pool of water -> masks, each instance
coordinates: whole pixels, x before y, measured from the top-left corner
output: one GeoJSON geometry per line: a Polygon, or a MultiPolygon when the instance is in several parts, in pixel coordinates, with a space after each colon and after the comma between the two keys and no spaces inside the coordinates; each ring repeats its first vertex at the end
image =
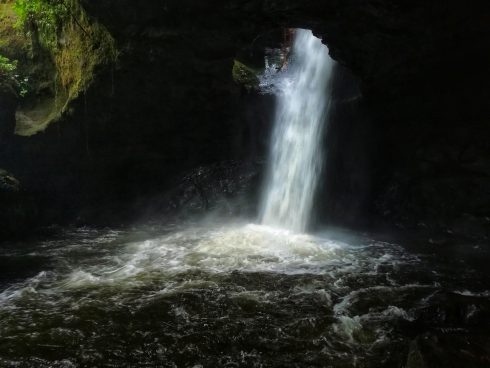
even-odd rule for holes
{"type": "MultiPolygon", "coordinates": [[[[0,366],[15,367],[405,367],[443,364],[444,359],[455,364],[462,361],[468,366],[489,366],[490,291],[488,274],[459,256],[443,258],[432,252],[418,252],[407,246],[380,241],[358,234],[323,231],[309,236],[252,224],[205,225],[187,224],[121,230],[69,229],[48,240],[3,245],[0,261],[0,366]]],[[[474,252],[480,252],[479,245],[473,244],[474,252]]],[[[482,247],[481,257],[489,256],[482,247]]]]}

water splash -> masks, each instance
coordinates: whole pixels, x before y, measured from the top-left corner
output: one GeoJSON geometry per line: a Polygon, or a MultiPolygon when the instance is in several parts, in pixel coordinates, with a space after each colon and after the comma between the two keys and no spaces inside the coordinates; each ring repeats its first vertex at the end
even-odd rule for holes
{"type": "Polygon", "coordinates": [[[297,30],[293,47],[293,57],[288,71],[279,86],[278,105],[272,138],[269,173],[261,209],[261,219],[263,224],[280,227],[299,232],[304,231],[310,219],[314,195],[323,163],[322,156],[321,141],[324,123],[328,112],[329,99],[328,86],[334,63],[329,56],[327,47],[308,30],[297,30]]]}
{"type": "MultiPolygon", "coordinates": [[[[438,317],[442,310],[446,314],[457,302],[464,314],[461,320],[469,338],[481,336],[480,322],[488,313],[488,277],[468,267],[466,262],[449,267],[433,255],[426,258],[406,252],[403,247],[344,232],[323,232],[319,234],[300,234],[272,227],[234,222],[212,226],[207,222],[113,231],[106,229],[71,229],[58,238],[40,242],[5,245],[13,270],[41,263],[40,272],[8,282],[0,291],[0,367],[143,366],[254,366],[298,366],[387,367],[398,366],[407,360],[407,352],[413,338],[413,323],[430,323],[434,332],[443,329],[444,336],[449,336],[451,329],[459,326],[438,317]],[[441,297],[449,298],[448,307],[441,307],[441,297]]],[[[464,342],[454,348],[468,347],[465,334],[464,342]]]]}

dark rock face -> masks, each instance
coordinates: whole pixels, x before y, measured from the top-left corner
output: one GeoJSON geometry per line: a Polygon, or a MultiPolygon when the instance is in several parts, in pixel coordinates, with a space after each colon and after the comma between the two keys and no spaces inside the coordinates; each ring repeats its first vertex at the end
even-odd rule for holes
{"type": "Polygon", "coordinates": [[[15,129],[15,113],[18,103],[17,97],[15,92],[11,88],[7,88],[7,86],[0,86],[0,102],[1,100],[0,109],[0,144],[3,145],[11,138],[14,133],[15,129]]]}
{"type": "Polygon", "coordinates": [[[448,292],[434,295],[435,299],[440,300],[440,305],[436,304],[423,310],[413,323],[415,332],[418,329],[425,332],[418,335],[411,343],[407,359],[406,367],[487,367],[490,363],[490,348],[487,331],[490,306],[487,299],[483,296],[458,294],[448,292]]]}
{"type": "Polygon", "coordinates": [[[337,64],[334,70],[332,82],[332,98],[327,126],[327,131],[324,143],[326,150],[326,163],[324,171],[324,178],[318,196],[320,221],[332,224],[351,225],[362,225],[369,224],[369,214],[372,191],[372,186],[376,178],[373,176],[372,169],[377,143],[374,127],[365,101],[361,95],[359,81],[347,68],[337,64]]]}
{"type": "MultiPolygon", "coordinates": [[[[401,224],[428,227],[448,228],[454,232],[469,234],[473,233],[488,236],[489,226],[488,216],[490,207],[489,186],[489,177],[490,151],[487,139],[489,127],[485,120],[486,113],[484,105],[478,113],[469,111],[464,117],[455,112],[453,116],[442,119],[428,115],[403,119],[399,125],[386,125],[383,134],[383,155],[391,160],[391,164],[380,168],[380,179],[377,185],[378,195],[374,204],[377,212],[401,224]]],[[[479,97],[484,92],[478,91],[479,97]]],[[[452,109],[450,104],[447,109],[452,109]]]]}
{"type": "MultiPolygon", "coordinates": [[[[188,216],[194,214],[202,214],[211,211],[216,215],[220,215],[237,217],[253,215],[256,211],[261,181],[261,168],[259,163],[232,161],[218,163],[193,169],[180,178],[172,190],[164,196],[162,202],[165,206],[165,212],[173,214],[178,213],[183,216],[188,216]]],[[[157,213],[164,212],[157,209],[157,213]]]]}
{"type": "MultiPolygon", "coordinates": [[[[113,216],[130,211],[131,205],[170,189],[179,173],[224,160],[253,160],[264,155],[273,106],[272,99],[241,90],[233,81],[231,70],[235,55],[245,55],[285,26],[309,28],[327,43],[333,57],[352,72],[358,82],[357,93],[341,97],[334,112],[341,122],[332,127],[327,141],[333,142],[332,154],[328,161],[338,175],[326,180],[319,200],[330,214],[325,219],[355,224],[360,221],[374,223],[379,219],[405,226],[428,226],[432,228],[485,234],[490,208],[488,189],[490,154],[486,139],[489,133],[488,76],[485,72],[490,61],[487,6],[474,4],[464,6],[453,0],[435,4],[422,1],[337,1],[259,0],[198,2],[189,0],[177,1],[81,0],[81,4],[89,14],[105,26],[115,39],[119,52],[118,65],[97,72],[98,78],[85,94],[72,103],[69,116],[36,136],[11,140],[1,165],[15,171],[27,188],[37,188],[42,207],[51,207],[53,222],[61,212],[64,218],[75,218],[82,208],[89,208],[86,218],[103,207],[113,216]]],[[[259,60],[261,55],[249,55],[250,59],[259,60]]]]}
{"type": "Polygon", "coordinates": [[[36,209],[32,202],[24,194],[20,183],[12,174],[0,168],[0,239],[9,237],[19,236],[25,233],[29,233],[34,226],[34,222],[36,217],[36,209]]]}

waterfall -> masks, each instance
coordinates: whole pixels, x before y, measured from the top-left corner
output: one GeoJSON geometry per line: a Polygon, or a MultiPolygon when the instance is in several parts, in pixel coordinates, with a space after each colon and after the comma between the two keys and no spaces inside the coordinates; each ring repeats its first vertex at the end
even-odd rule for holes
{"type": "Polygon", "coordinates": [[[272,136],[268,174],[261,207],[261,219],[263,224],[281,227],[294,231],[301,232],[305,230],[310,219],[315,191],[323,164],[323,152],[321,146],[324,124],[327,118],[329,99],[328,86],[334,63],[328,54],[328,48],[308,30],[297,30],[288,69],[282,77],[278,87],[278,103],[272,136]]]}

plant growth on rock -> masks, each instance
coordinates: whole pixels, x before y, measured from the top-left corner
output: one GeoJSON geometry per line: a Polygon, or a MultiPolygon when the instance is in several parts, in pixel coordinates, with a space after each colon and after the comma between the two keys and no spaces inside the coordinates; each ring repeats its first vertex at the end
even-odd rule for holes
{"type": "Polygon", "coordinates": [[[23,97],[29,93],[20,105],[17,115],[16,134],[24,136],[29,136],[46,129],[51,123],[59,120],[77,98],[84,95],[94,79],[94,74],[115,61],[116,55],[116,48],[112,37],[107,30],[96,21],[88,16],[77,0],[7,0],[0,4],[0,18],[3,23],[0,28],[0,54],[8,57],[9,73],[4,79],[9,81],[9,90],[15,90],[17,95],[23,97]],[[9,60],[19,60],[16,63],[9,60]]]}
{"type": "Polygon", "coordinates": [[[0,55],[0,86],[2,86],[13,89],[17,94],[23,97],[27,94],[29,88],[28,83],[28,77],[22,77],[18,74],[17,65],[18,64],[17,60],[11,60],[4,56],[0,55]]]}
{"type": "Polygon", "coordinates": [[[70,12],[68,5],[63,0],[15,0],[14,9],[18,17],[18,22],[17,26],[23,29],[26,33],[38,32],[39,40],[47,47],[51,49],[56,48],[57,44],[57,37],[63,21],[69,16],[70,12]]]}

